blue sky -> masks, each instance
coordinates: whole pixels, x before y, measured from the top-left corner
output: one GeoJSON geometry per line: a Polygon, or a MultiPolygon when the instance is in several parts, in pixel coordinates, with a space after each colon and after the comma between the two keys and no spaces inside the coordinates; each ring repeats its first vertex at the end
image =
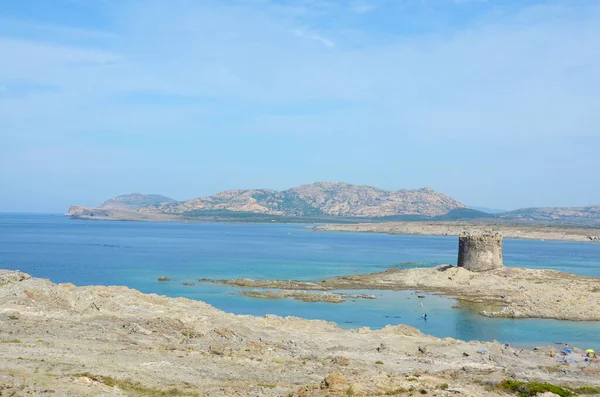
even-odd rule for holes
{"type": "Polygon", "coordinates": [[[158,193],[182,200],[235,188],[286,188],[316,181],[343,181],[391,189],[431,187],[468,204],[509,209],[532,206],[600,204],[600,154],[600,0],[381,0],[377,1],[273,0],[194,1],[190,0],[6,0],[0,6],[0,211],[64,212],[70,204],[95,205],[109,197],[130,192],[158,193]]]}

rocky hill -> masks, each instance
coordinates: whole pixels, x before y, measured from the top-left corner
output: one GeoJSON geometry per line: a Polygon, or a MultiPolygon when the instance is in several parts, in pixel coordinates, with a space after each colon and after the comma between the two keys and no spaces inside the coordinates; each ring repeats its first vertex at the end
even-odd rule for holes
{"type": "Polygon", "coordinates": [[[556,207],[530,208],[520,209],[499,214],[499,218],[514,220],[544,221],[565,223],[572,224],[586,224],[595,225],[600,224],[600,205],[585,207],[556,207]]]}
{"type": "Polygon", "coordinates": [[[135,211],[141,208],[152,205],[158,205],[164,203],[171,203],[177,201],[175,200],[161,195],[133,193],[131,194],[122,195],[108,200],[98,206],[101,209],[125,211],[135,211]]]}
{"type": "Polygon", "coordinates": [[[229,212],[263,214],[283,216],[329,216],[352,217],[380,217],[402,215],[436,216],[445,214],[454,209],[466,207],[463,204],[445,195],[428,188],[409,190],[388,191],[370,186],[360,186],[344,183],[319,182],[282,191],[265,189],[233,190],[222,192],[212,196],[196,198],[188,201],[164,203],[140,208],[138,212],[184,215],[189,216],[200,215],[211,212],[229,212]]]}
{"type": "Polygon", "coordinates": [[[190,220],[229,220],[266,221],[277,219],[286,221],[351,222],[353,218],[377,221],[431,221],[470,220],[489,221],[493,218],[501,222],[548,222],[556,224],[588,226],[600,226],[600,205],[585,207],[562,207],[528,208],[492,214],[471,209],[450,197],[429,188],[409,190],[385,190],[371,186],[334,182],[318,182],[281,191],[266,189],[229,190],[210,196],[200,197],[185,201],[177,201],[161,195],[131,194],[123,195],[106,201],[95,208],[72,206],[67,214],[73,218],[88,219],[165,221],[190,220]]]}

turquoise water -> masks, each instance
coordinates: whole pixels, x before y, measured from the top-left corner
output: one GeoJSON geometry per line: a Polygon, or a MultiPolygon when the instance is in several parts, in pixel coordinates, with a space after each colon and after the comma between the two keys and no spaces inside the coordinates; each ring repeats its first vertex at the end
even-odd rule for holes
{"type": "MultiPolygon", "coordinates": [[[[420,266],[432,266],[442,263],[456,263],[457,239],[452,237],[401,236],[361,233],[317,233],[302,229],[305,225],[275,224],[213,224],[76,221],[60,216],[0,214],[0,267],[19,270],[57,282],[71,282],[77,285],[125,285],[146,292],[203,300],[225,311],[242,314],[263,315],[268,313],[334,321],[346,329],[367,326],[374,328],[400,323],[414,326],[431,335],[469,340],[489,340],[510,341],[513,345],[531,346],[560,342],[600,349],[600,323],[541,320],[487,319],[468,309],[452,309],[457,301],[446,297],[426,295],[421,309],[416,293],[408,291],[364,291],[379,297],[375,300],[347,301],[341,304],[319,303],[305,303],[292,300],[264,300],[248,298],[238,295],[239,289],[194,281],[199,278],[248,278],[318,280],[339,275],[379,271],[392,267],[408,267],[401,262],[420,262],[420,266]],[[172,282],[160,283],[155,280],[161,275],[172,277],[172,282]],[[428,312],[428,322],[420,319],[421,312],[428,312]],[[195,282],[194,286],[182,286],[183,282],[195,282]]],[[[560,270],[600,278],[600,244],[515,240],[505,240],[504,256],[506,265],[560,270]]]]}

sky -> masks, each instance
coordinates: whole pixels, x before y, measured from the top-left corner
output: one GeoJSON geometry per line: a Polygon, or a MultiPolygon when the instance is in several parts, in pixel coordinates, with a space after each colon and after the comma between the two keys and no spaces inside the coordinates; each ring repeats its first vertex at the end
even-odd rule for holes
{"type": "Polygon", "coordinates": [[[433,188],[468,205],[507,209],[537,206],[582,206],[600,202],[600,0],[52,0],[0,1],[0,212],[65,212],[71,204],[92,206],[117,195],[134,192],[161,194],[182,200],[238,188],[269,188],[279,190],[317,181],[341,181],[390,189],[433,188]]]}

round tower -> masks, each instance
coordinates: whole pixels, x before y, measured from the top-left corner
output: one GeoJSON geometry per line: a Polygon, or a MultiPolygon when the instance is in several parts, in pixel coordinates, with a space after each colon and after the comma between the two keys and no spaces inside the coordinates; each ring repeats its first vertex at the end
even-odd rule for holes
{"type": "Polygon", "coordinates": [[[467,232],[463,232],[459,236],[458,266],[474,272],[483,272],[503,267],[502,242],[502,236],[498,234],[471,234],[467,232]]]}

